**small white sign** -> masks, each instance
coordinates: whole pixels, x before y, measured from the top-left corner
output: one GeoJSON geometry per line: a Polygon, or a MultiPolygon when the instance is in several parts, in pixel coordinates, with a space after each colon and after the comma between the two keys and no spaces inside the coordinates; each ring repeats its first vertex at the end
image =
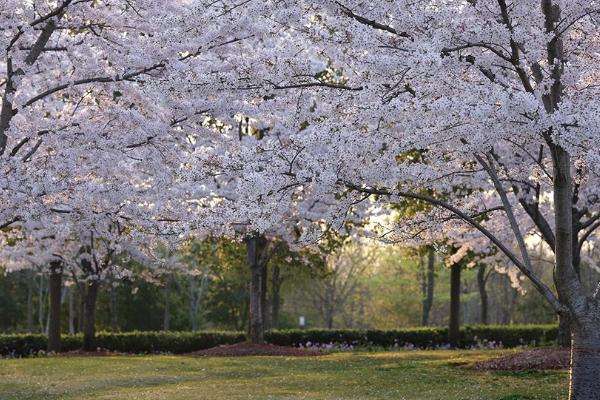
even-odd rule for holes
{"type": "Polygon", "coordinates": [[[299,319],[299,326],[301,327],[305,327],[306,321],[304,316],[300,316],[299,319]]]}

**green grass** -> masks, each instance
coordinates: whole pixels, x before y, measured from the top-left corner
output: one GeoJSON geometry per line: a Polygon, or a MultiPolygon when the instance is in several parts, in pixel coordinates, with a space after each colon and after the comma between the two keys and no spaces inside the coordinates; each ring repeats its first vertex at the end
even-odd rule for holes
{"type": "Polygon", "coordinates": [[[78,399],[210,400],[263,399],[267,400],[318,399],[336,400],[349,399],[364,400],[379,399],[410,400],[416,399],[431,400],[500,400],[565,399],[567,388],[567,372],[540,372],[528,374],[513,374],[472,371],[459,366],[478,360],[497,356],[508,351],[402,351],[382,353],[339,353],[313,358],[257,357],[235,358],[196,358],[184,356],[123,356],[90,358],[78,357],[64,357],[0,360],[0,400],[78,399]]]}

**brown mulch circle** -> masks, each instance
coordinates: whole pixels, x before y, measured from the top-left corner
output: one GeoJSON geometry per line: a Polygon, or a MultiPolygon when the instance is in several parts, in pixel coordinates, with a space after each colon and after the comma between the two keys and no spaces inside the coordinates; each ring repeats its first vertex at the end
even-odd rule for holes
{"type": "Polygon", "coordinates": [[[539,348],[525,351],[494,359],[477,362],[471,366],[472,368],[479,371],[535,371],[548,370],[565,369],[569,368],[570,352],[568,349],[553,348],[539,348]]]}
{"type": "Polygon", "coordinates": [[[223,345],[190,353],[187,355],[198,356],[221,357],[256,356],[289,356],[296,357],[317,356],[326,354],[320,350],[314,349],[299,348],[293,347],[280,346],[269,344],[254,344],[245,342],[229,345],[223,345]]]}

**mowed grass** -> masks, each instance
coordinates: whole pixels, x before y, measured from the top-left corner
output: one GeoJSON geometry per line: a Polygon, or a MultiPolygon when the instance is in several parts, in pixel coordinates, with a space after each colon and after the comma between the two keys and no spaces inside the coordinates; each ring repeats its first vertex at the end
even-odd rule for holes
{"type": "Polygon", "coordinates": [[[567,372],[498,373],[494,372],[476,372],[459,366],[474,361],[498,356],[509,351],[401,351],[380,353],[336,353],[319,357],[303,358],[271,357],[221,358],[199,358],[183,356],[58,357],[0,360],[0,400],[105,399],[231,400],[240,399],[320,399],[335,400],[350,399],[363,400],[378,399],[469,400],[473,399],[492,400],[564,399],[567,391],[567,372]]]}

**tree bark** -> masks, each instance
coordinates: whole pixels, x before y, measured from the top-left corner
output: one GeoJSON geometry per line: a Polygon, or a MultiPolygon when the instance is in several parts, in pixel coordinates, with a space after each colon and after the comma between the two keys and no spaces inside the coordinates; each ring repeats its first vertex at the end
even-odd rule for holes
{"type": "Polygon", "coordinates": [[[33,297],[33,293],[35,289],[35,276],[32,271],[28,271],[27,276],[28,280],[27,285],[27,330],[30,334],[34,332],[34,310],[33,297]]]}
{"type": "Polygon", "coordinates": [[[278,265],[274,265],[272,273],[272,296],[271,303],[271,327],[275,329],[279,329],[279,317],[281,302],[280,292],[281,288],[281,279],[280,268],[278,265]]]}
{"type": "Polygon", "coordinates": [[[164,300],[163,321],[163,325],[162,330],[165,331],[169,331],[170,327],[170,321],[171,317],[170,310],[170,280],[168,280],[163,290],[164,300]]]}
{"type": "Polygon", "coordinates": [[[83,341],[83,349],[87,351],[95,351],[95,325],[96,303],[99,286],[99,281],[93,280],[87,284],[87,289],[85,294],[84,313],[84,327],[83,332],[84,336],[83,341]]]}
{"type": "Polygon", "coordinates": [[[428,252],[427,271],[424,277],[424,289],[422,307],[422,325],[425,326],[429,325],[430,315],[431,310],[433,303],[434,297],[435,263],[435,250],[433,246],[428,246],[428,252]]]}
{"type": "Polygon", "coordinates": [[[559,315],[558,318],[557,343],[557,347],[566,348],[570,347],[572,343],[571,324],[569,316],[565,315],[559,315]]]}
{"type": "Polygon", "coordinates": [[[485,264],[480,264],[478,268],[477,279],[478,286],[480,298],[480,323],[484,325],[488,325],[488,297],[486,285],[487,281],[486,276],[486,269],[487,269],[485,264]]]}
{"type": "Polygon", "coordinates": [[[118,305],[117,290],[115,286],[111,283],[110,292],[110,300],[109,304],[110,312],[110,319],[111,331],[116,333],[119,329],[118,324],[118,305]]]}
{"type": "Polygon", "coordinates": [[[61,305],[62,283],[62,263],[59,261],[52,261],[50,264],[49,287],[49,299],[50,303],[49,310],[48,335],[48,343],[47,348],[49,352],[59,352],[61,349],[61,305]]]}
{"type": "Polygon", "coordinates": [[[75,334],[76,330],[75,319],[76,319],[75,310],[75,292],[73,286],[70,286],[68,291],[69,301],[68,305],[69,309],[69,313],[68,317],[69,321],[69,334],[75,334]]]}
{"type": "Polygon", "coordinates": [[[268,296],[267,298],[268,290],[268,269],[266,263],[262,265],[261,280],[261,309],[263,313],[263,322],[265,330],[270,329],[270,323],[268,301],[268,296]]]}
{"type": "Polygon", "coordinates": [[[597,302],[592,308],[595,312],[591,314],[589,318],[584,318],[583,322],[579,323],[573,320],[573,337],[571,351],[571,369],[569,391],[569,400],[596,400],[600,399],[600,315],[597,302]]]}
{"type": "Polygon", "coordinates": [[[457,263],[451,266],[450,289],[450,309],[449,324],[448,339],[450,344],[455,347],[459,345],[460,339],[460,301],[461,279],[461,263],[457,263]]]}
{"type": "Polygon", "coordinates": [[[265,248],[267,243],[264,237],[258,235],[254,235],[246,238],[247,258],[247,262],[251,271],[249,319],[249,341],[255,344],[260,344],[264,343],[264,330],[265,332],[262,292],[263,285],[264,257],[265,248]]]}
{"type": "Polygon", "coordinates": [[[78,293],[77,316],[77,332],[83,332],[84,328],[85,301],[85,293],[86,289],[85,286],[85,282],[80,282],[77,284],[78,288],[78,293]]]}

